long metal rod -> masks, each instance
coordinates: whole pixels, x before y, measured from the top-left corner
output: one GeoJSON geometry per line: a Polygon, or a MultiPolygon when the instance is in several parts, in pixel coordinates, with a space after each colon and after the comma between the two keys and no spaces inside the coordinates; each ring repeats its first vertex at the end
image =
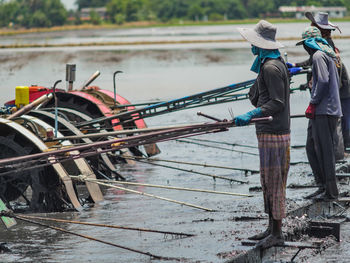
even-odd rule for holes
{"type": "Polygon", "coordinates": [[[124,181],[120,181],[102,180],[97,179],[91,181],[96,181],[109,183],[116,184],[129,185],[138,186],[142,186],[155,188],[166,189],[183,191],[198,192],[216,194],[227,195],[236,196],[249,197],[253,197],[253,195],[237,193],[226,192],[202,189],[190,188],[180,187],[170,186],[158,185],[142,183],[128,182],[124,181]]]}
{"type": "Polygon", "coordinates": [[[148,139],[150,140],[154,139],[158,136],[165,138],[169,138],[174,137],[173,133],[177,134],[181,133],[184,134],[188,134],[192,132],[196,132],[200,130],[205,131],[218,131],[227,129],[227,127],[234,126],[233,122],[229,123],[215,123],[214,126],[210,124],[205,124],[185,126],[181,128],[169,129],[152,133],[144,134],[140,135],[132,136],[99,142],[95,142],[87,145],[83,145],[74,147],[69,147],[53,151],[39,153],[23,156],[7,158],[0,160],[0,165],[13,162],[20,162],[25,160],[39,158],[43,157],[58,156],[75,150],[82,151],[94,149],[100,147],[111,148],[111,151],[130,147],[128,143],[135,142],[134,146],[139,145],[148,144],[150,141],[144,142],[148,139]]]}
{"type": "MultiPolygon", "coordinates": [[[[125,130],[120,130],[107,132],[103,132],[93,133],[76,136],[66,136],[59,138],[55,138],[48,140],[50,141],[65,140],[75,140],[87,138],[95,138],[108,137],[108,136],[112,137],[126,135],[140,134],[153,132],[171,129],[187,127],[190,125],[188,124],[185,124],[181,125],[175,125],[163,126],[148,128],[135,129],[125,130]]],[[[197,125],[201,123],[192,123],[194,124],[189,124],[192,125],[197,125]]]]}
{"type": "Polygon", "coordinates": [[[55,120],[54,124],[55,128],[55,136],[53,137],[57,138],[58,136],[58,102],[56,92],[56,85],[61,82],[61,80],[57,80],[59,81],[56,81],[53,87],[54,100],[55,112],[55,120]]]}
{"type": "Polygon", "coordinates": [[[305,114],[294,114],[296,115],[291,115],[290,117],[291,119],[298,118],[306,118],[305,114]]]}
{"type": "Polygon", "coordinates": [[[149,161],[167,162],[172,163],[183,164],[187,165],[200,166],[205,167],[222,169],[235,170],[247,172],[248,171],[254,173],[258,173],[259,171],[260,170],[247,169],[243,168],[239,168],[233,167],[223,166],[208,164],[204,163],[204,164],[190,162],[180,161],[170,160],[155,158],[150,158],[144,157],[134,156],[135,159],[143,159],[149,161]]]}
{"type": "Polygon", "coordinates": [[[231,149],[226,148],[217,146],[210,145],[196,142],[184,140],[185,139],[177,139],[176,141],[180,142],[185,143],[196,145],[212,148],[217,149],[229,151],[233,152],[237,152],[239,153],[251,155],[257,156],[260,154],[248,152],[239,150],[231,149]]]}
{"type": "MultiPolygon", "coordinates": [[[[118,189],[118,190],[122,190],[128,192],[154,198],[182,205],[198,209],[211,212],[214,212],[215,210],[192,204],[184,202],[171,199],[155,195],[146,193],[140,191],[132,190],[127,188],[114,185],[109,183],[109,184],[101,182],[88,179],[83,179],[80,177],[77,178],[80,180],[87,181],[98,184],[100,185],[118,189]]],[[[71,178],[74,179],[74,177],[71,178]]]]}
{"type": "Polygon", "coordinates": [[[46,94],[40,97],[29,104],[25,106],[19,110],[7,117],[8,120],[13,120],[13,119],[21,116],[32,110],[34,108],[40,104],[45,102],[48,101],[53,98],[53,94],[51,93],[47,94],[46,94]]]}
{"type": "Polygon", "coordinates": [[[125,112],[121,113],[111,116],[98,118],[92,121],[79,123],[78,127],[86,126],[114,119],[118,119],[118,121],[113,123],[113,126],[124,124],[138,120],[180,110],[206,106],[223,103],[247,99],[250,96],[246,93],[232,94],[242,90],[250,88],[255,80],[250,80],[250,81],[234,84],[230,86],[209,91],[209,93],[205,92],[185,97],[171,101],[157,103],[150,105],[147,103],[143,104],[148,106],[143,108],[125,112]],[[233,88],[230,92],[224,89],[229,87],[233,88]],[[233,86],[238,85],[235,87],[233,86]]]}
{"type": "Polygon", "coordinates": [[[143,106],[147,106],[163,102],[166,102],[164,101],[152,101],[148,102],[143,102],[139,103],[127,104],[117,105],[113,107],[115,108],[123,108],[132,107],[143,106]]]}
{"type": "Polygon", "coordinates": [[[84,89],[89,85],[99,76],[100,76],[100,72],[98,71],[95,72],[95,73],[91,75],[89,79],[81,86],[80,90],[83,90],[84,89]]]}
{"type": "Polygon", "coordinates": [[[148,256],[155,259],[164,260],[169,260],[173,259],[179,261],[179,259],[173,258],[164,257],[152,254],[148,252],[144,252],[139,250],[123,246],[106,241],[99,239],[86,235],[84,235],[70,231],[69,231],[65,229],[53,226],[44,224],[43,223],[34,221],[23,217],[18,215],[13,215],[14,218],[20,220],[33,224],[41,226],[47,228],[53,229],[57,231],[63,232],[68,234],[73,235],[101,243],[112,246],[122,249],[141,254],[148,256]]]}
{"type": "Polygon", "coordinates": [[[140,162],[156,166],[165,167],[163,168],[168,168],[185,172],[201,175],[211,177],[215,180],[216,179],[220,179],[227,180],[233,182],[237,182],[242,184],[246,184],[249,182],[234,179],[222,176],[205,173],[200,172],[192,170],[175,167],[166,165],[158,164],[137,159],[128,156],[124,156],[125,159],[132,159],[138,161],[136,162],[140,162]]]}
{"type": "MultiPolygon", "coordinates": [[[[129,123],[138,120],[165,114],[172,112],[186,109],[190,109],[207,106],[225,103],[247,99],[249,97],[248,93],[244,94],[222,95],[221,96],[210,98],[203,98],[201,104],[196,100],[191,101],[178,104],[171,103],[168,105],[163,105],[158,108],[154,109],[139,109],[135,110],[140,112],[133,113],[131,117],[125,116],[118,116],[119,121],[114,123],[113,122],[113,126],[117,126],[123,124],[129,123]]],[[[119,113],[128,115],[129,111],[124,113],[119,113]]],[[[234,92],[238,92],[238,90],[234,92]]],[[[248,88],[250,87],[245,87],[248,88]]],[[[153,105],[149,106],[150,107],[153,105]]]]}
{"type": "MultiPolygon", "coordinates": [[[[148,117],[166,113],[166,112],[175,111],[189,107],[189,106],[206,104],[210,102],[215,103],[232,101],[233,98],[227,97],[220,100],[220,96],[226,95],[232,92],[236,92],[243,89],[248,89],[255,81],[255,79],[231,85],[221,88],[215,89],[208,91],[195,94],[166,102],[162,102],[155,104],[139,109],[117,114],[112,116],[99,118],[95,119],[91,121],[86,121],[76,125],[80,127],[93,124],[115,119],[123,120],[127,120],[129,119],[134,120],[148,117]]],[[[116,123],[117,126],[121,123],[116,123]]]]}
{"type": "Polygon", "coordinates": [[[123,72],[118,70],[119,71],[115,71],[113,75],[113,79],[114,95],[114,105],[115,107],[117,102],[116,95],[117,97],[116,86],[116,75],[120,73],[124,73],[123,72]]]}
{"type": "Polygon", "coordinates": [[[195,236],[194,234],[190,234],[179,232],[162,231],[143,228],[128,227],[115,225],[111,225],[94,223],[76,221],[53,218],[43,217],[25,215],[21,214],[20,216],[24,218],[48,221],[64,223],[77,224],[91,226],[109,228],[119,229],[126,230],[156,233],[165,234],[183,236],[190,237],[195,236]]]}
{"type": "MultiPolygon", "coordinates": [[[[49,162],[51,164],[59,162],[60,160],[84,157],[113,151],[134,146],[142,145],[156,142],[175,139],[182,136],[196,135],[205,133],[225,131],[229,128],[235,126],[234,121],[228,122],[207,123],[196,125],[191,125],[186,127],[161,131],[145,134],[99,142],[95,142],[90,144],[67,148],[51,151],[16,157],[6,158],[0,160],[0,167],[5,168],[6,164],[12,164],[16,163],[21,166],[25,167],[24,161],[32,160],[36,159],[37,160],[42,158],[45,162],[49,162]],[[74,151],[79,151],[79,154],[74,154],[70,153],[67,157],[67,153],[74,151]]],[[[271,120],[271,116],[266,118],[260,118],[260,121],[267,121],[271,120]]]]}
{"type": "Polygon", "coordinates": [[[207,142],[216,144],[220,144],[224,145],[233,146],[249,148],[255,149],[259,148],[256,146],[246,145],[235,143],[230,143],[218,141],[203,139],[193,138],[189,138],[186,140],[194,141],[207,142]]]}

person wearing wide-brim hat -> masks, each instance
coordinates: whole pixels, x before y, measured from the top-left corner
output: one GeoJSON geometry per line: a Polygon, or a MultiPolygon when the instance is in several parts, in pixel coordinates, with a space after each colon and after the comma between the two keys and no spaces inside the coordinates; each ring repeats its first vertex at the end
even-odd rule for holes
{"type": "Polygon", "coordinates": [[[310,12],[305,12],[305,17],[309,19],[313,24],[317,25],[318,28],[325,29],[333,30],[338,29],[340,33],[341,31],[338,26],[332,23],[328,20],[328,13],[324,12],[319,12],[315,14],[315,16],[310,12]]]}
{"type": "MultiPolygon", "coordinates": [[[[326,40],[328,44],[332,47],[338,58],[337,66],[340,79],[340,95],[343,117],[337,122],[337,134],[334,145],[336,160],[342,160],[344,157],[344,151],[346,148],[350,148],[350,85],[349,78],[346,67],[341,61],[339,57],[340,53],[336,47],[331,37],[331,32],[338,29],[341,34],[341,31],[338,26],[328,20],[328,14],[323,12],[319,12],[314,15],[310,12],[306,12],[304,16],[311,21],[311,26],[317,27],[321,33],[321,37],[326,40]]],[[[314,140],[311,136],[311,122],[309,122],[307,131],[306,150],[307,156],[315,178],[317,185],[320,185],[319,174],[321,173],[314,167],[317,167],[317,159],[314,153],[314,140]]],[[[297,63],[286,63],[290,67],[312,67],[312,55],[307,60],[297,63]]],[[[307,84],[302,85],[311,89],[312,83],[312,73],[307,73],[307,84]]],[[[322,187],[307,196],[304,196],[308,199],[313,198],[323,191],[322,187]]]]}
{"type": "Polygon", "coordinates": [[[311,93],[311,99],[305,113],[306,117],[310,119],[310,124],[308,129],[307,152],[308,158],[316,180],[319,185],[319,189],[314,193],[321,192],[313,198],[329,201],[334,200],[338,198],[338,192],[335,173],[335,151],[334,146],[336,138],[336,128],[342,113],[339,92],[339,77],[336,62],[337,58],[335,52],[326,40],[322,38],[320,30],[313,26],[309,26],[302,32],[302,40],[297,43],[297,45],[302,45],[312,59],[312,73],[313,79],[311,93]]]}
{"type": "MultiPolygon", "coordinates": [[[[331,37],[331,32],[337,29],[338,29],[341,34],[341,32],[340,28],[336,25],[332,23],[328,20],[328,13],[322,12],[317,12],[315,16],[310,12],[305,12],[305,17],[309,19],[311,22],[311,26],[315,26],[316,27],[320,30],[322,38],[326,39],[327,41],[337,54],[338,50],[335,46],[333,41],[331,37]]],[[[289,64],[290,67],[304,67],[311,66],[311,61],[307,60],[299,63],[289,64]]]]}
{"type": "Polygon", "coordinates": [[[240,33],[252,46],[252,53],[257,56],[251,68],[252,71],[258,74],[256,81],[249,91],[249,98],[255,109],[244,114],[240,115],[235,118],[235,122],[237,126],[247,125],[252,118],[263,116],[273,116],[272,122],[256,123],[256,131],[258,142],[260,161],[260,173],[263,192],[265,211],[269,216],[269,225],[267,230],[249,238],[255,240],[261,240],[257,243],[257,247],[266,248],[277,245],[281,245],[284,241],[282,233],[282,219],[286,216],[285,209],[286,185],[290,162],[290,105],[289,101],[290,91],[290,86],[288,70],[284,62],[278,49],[284,46],[280,42],[276,41],[276,27],[267,21],[261,20],[253,29],[241,28],[237,29],[240,33]]]}
{"type": "Polygon", "coordinates": [[[340,33],[341,33],[341,31],[339,27],[328,20],[328,13],[324,12],[319,12],[314,15],[310,12],[305,12],[305,17],[309,19],[311,22],[311,26],[317,27],[320,30],[322,38],[324,38],[337,54],[339,54],[339,49],[337,49],[332,39],[331,34],[333,30],[334,32],[337,28],[340,33]]]}
{"type": "MultiPolygon", "coordinates": [[[[328,13],[324,12],[319,12],[315,14],[315,16],[310,12],[306,12],[305,15],[305,17],[309,19],[311,22],[311,26],[314,26],[320,29],[322,36],[322,37],[327,39],[328,38],[331,38],[331,32],[337,29],[340,33],[342,33],[341,32],[340,28],[336,25],[332,23],[328,20],[328,13]]],[[[328,43],[334,48],[333,40],[332,43],[328,43]]]]}
{"type": "Polygon", "coordinates": [[[270,50],[275,50],[284,47],[282,43],[276,41],[275,37],[276,33],[276,29],[273,25],[268,22],[264,20],[261,20],[255,27],[254,29],[242,28],[238,28],[238,30],[242,36],[244,38],[253,45],[260,48],[270,50]]]}
{"type": "MultiPolygon", "coordinates": [[[[337,56],[337,68],[340,79],[339,84],[341,105],[343,117],[338,121],[337,128],[337,135],[334,142],[336,160],[342,160],[344,157],[344,150],[349,153],[350,145],[350,82],[348,73],[346,67],[340,58],[340,51],[335,45],[332,39],[331,33],[337,29],[341,34],[341,31],[339,27],[328,20],[328,14],[323,12],[319,12],[314,15],[310,12],[306,12],[305,15],[311,22],[311,26],[317,27],[320,31],[322,36],[333,49],[337,56]]],[[[307,154],[311,167],[315,167],[314,162],[316,162],[313,153],[313,139],[309,135],[311,127],[309,124],[306,146],[307,154]]],[[[299,67],[312,66],[312,58],[300,63],[296,63],[293,65],[299,67]]],[[[305,198],[313,198],[323,190],[319,188],[316,192],[310,194],[305,198]]],[[[317,183],[318,174],[317,176],[318,170],[312,169],[317,183]]],[[[312,83],[312,74],[308,74],[307,78],[309,83],[312,83]]]]}
{"type": "MultiPolygon", "coordinates": [[[[340,78],[340,94],[343,116],[341,120],[342,133],[344,144],[343,146],[345,149],[350,148],[350,82],[347,70],[343,62],[339,59],[338,66],[338,71],[340,78]]],[[[340,57],[340,51],[335,45],[333,41],[331,36],[331,32],[337,29],[341,34],[341,31],[339,27],[328,20],[328,14],[322,12],[316,13],[315,17],[311,12],[306,12],[305,15],[311,22],[311,26],[315,26],[320,29],[322,37],[329,43],[336,53],[338,57],[340,57]]]]}
{"type": "MultiPolygon", "coordinates": [[[[311,26],[317,27],[320,30],[322,38],[324,38],[330,45],[334,50],[337,54],[339,50],[335,47],[334,43],[331,37],[331,32],[337,29],[338,29],[341,34],[341,32],[340,28],[336,25],[332,23],[328,20],[328,13],[322,12],[317,12],[315,16],[310,12],[306,12],[304,17],[308,18],[311,22],[311,26]]],[[[311,60],[307,60],[299,63],[289,64],[290,67],[304,67],[311,66],[311,60]]]]}

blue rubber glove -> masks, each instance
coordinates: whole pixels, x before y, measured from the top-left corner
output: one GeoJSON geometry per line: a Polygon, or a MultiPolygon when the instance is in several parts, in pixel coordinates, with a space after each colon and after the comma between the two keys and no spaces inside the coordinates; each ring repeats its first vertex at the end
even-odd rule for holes
{"type": "Polygon", "coordinates": [[[288,68],[292,68],[295,67],[295,64],[287,62],[286,63],[286,64],[288,68]]]}
{"type": "Polygon", "coordinates": [[[291,76],[292,74],[292,76],[297,74],[298,73],[302,70],[302,67],[291,67],[293,68],[288,68],[288,70],[290,74],[291,76]]]}
{"type": "Polygon", "coordinates": [[[248,125],[252,118],[254,118],[262,116],[262,113],[261,108],[257,108],[244,114],[238,116],[234,119],[235,121],[235,125],[237,126],[241,126],[248,125]]]}

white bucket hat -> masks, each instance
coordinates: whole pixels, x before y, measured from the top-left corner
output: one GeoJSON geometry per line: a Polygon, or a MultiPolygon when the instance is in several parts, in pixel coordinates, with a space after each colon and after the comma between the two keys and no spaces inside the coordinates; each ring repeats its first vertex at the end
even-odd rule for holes
{"type": "Polygon", "coordinates": [[[282,47],[284,47],[280,42],[276,41],[275,37],[277,29],[277,28],[270,23],[264,20],[260,20],[254,29],[242,28],[238,28],[239,33],[241,34],[244,39],[245,39],[253,45],[260,48],[269,50],[278,49],[282,47]]]}

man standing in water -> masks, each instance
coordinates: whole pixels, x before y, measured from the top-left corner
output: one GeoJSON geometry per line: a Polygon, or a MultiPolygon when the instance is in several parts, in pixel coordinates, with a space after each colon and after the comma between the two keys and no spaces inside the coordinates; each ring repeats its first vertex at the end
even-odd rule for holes
{"type": "Polygon", "coordinates": [[[266,231],[248,238],[254,240],[260,240],[256,245],[264,249],[285,243],[282,234],[282,220],[285,216],[285,205],[287,176],[290,164],[290,104],[289,100],[290,92],[290,83],[288,70],[284,62],[278,49],[284,46],[275,40],[276,31],[276,27],[266,21],[262,20],[252,29],[238,28],[240,33],[252,46],[252,53],[257,56],[252,66],[251,70],[258,74],[255,84],[251,88],[249,92],[249,98],[255,109],[242,115],[236,116],[235,121],[237,126],[247,125],[253,117],[272,116],[274,121],[262,123],[256,123],[256,131],[258,142],[260,161],[260,173],[264,199],[265,211],[269,216],[269,225],[266,231]]]}
{"type": "Polygon", "coordinates": [[[320,31],[317,27],[311,26],[306,28],[302,34],[302,40],[297,43],[297,45],[302,45],[312,59],[312,75],[313,77],[310,103],[305,113],[306,117],[310,119],[310,129],[307,134],[313,139],[309,142],[313,144],[308,147],[313,150],[311,154],[314,160],[312,169],[318,173],[316,179],[320,182],[320,194],[313,197],[316,199],[321,199],[325,201],[333,200],[338,198],[338,191],[336,182],[335,167],[335,152],[334,147],[336,136],[336,126],[342,114],[339,92],[339,77],[336,64],[337,60],[336,54],[331,46],[321,35],[320,31]]]}
{"type": "MultiPolygon", "coordinates": [[[[335,159],[341,161],[344,157],[344,148],[350,148],[350,86],[349,79],[345,65],[344,65],[339,58],[339,63],[337,63],[338,72],[340,77],[340,98],[343,116],[343,118],[338,120],[336,131],[336,135],[334,139],[335,159]]],[[[314,192],[304,197],[307,199],[311,199],[324,192],[324,187],[322,183],[320,166],[316,152],[314,140],[312,136],[312,121],[309,120],[307,131],[306,148],[307,157],[316,183],[319,188],[314,192]]],[[[324,38],[332,48],[336,55],[339,56],[339,51],[335,46],[331,36],[332,31],[336,29],[340,31],[339,27],[328,21],[328,13],[318,12],[315,16],[311,12],[306,12],[305,15],[311,22],[311,26],[315,26],[320,30],[322,38],[324,38]]],[[[313,60],[311,55],[308,60],[298,63],[287,63],[288,66],[297,67],[311,67],[313,60]]],[[[311,92],[312,86],[312,73],[308,73],[307,77],[308,87],[311,92]]]]}

